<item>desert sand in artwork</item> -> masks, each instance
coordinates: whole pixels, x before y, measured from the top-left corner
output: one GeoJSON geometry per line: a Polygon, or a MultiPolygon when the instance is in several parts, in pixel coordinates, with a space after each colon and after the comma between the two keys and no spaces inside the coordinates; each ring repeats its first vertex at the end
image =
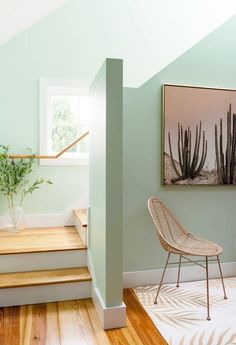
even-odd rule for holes
{"type": "MultiPolygon", "coordinates": [[[[174,183],[177,185],[185,184],[192,185],[204,185],[219,184],[218,180],[217,173],[215,169],[213,169],[210,171],[206,169],[205,169],[200,176],[199,176],[194,179],[184,180],[180,180],[174,183]]],[[[170,155],[166,153],[164,153],[165,166],[164,173],[164,184],[169,185],[174,184],[170,181],[175,178],[176,178],[176,174],[173,167],[171,162],[170,155]]],[[[179,168],[179,164],[177,161],[176,163],[179,168]]]]}

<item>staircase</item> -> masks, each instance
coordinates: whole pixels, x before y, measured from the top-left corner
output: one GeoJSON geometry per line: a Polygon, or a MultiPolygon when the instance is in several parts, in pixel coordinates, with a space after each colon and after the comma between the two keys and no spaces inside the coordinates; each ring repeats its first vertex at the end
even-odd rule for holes
{"type": "Polygon", "coordinates": [[[39,303],[86,298],[91,297],[91,281],[92,279],[87,267],[87,221],[86,210],[73,210],[75,226],[47,228],[43,228],[25,229],[16,234],[11,234],[4,230],[0,231],[0,307],[9,306],[39,303]]]}

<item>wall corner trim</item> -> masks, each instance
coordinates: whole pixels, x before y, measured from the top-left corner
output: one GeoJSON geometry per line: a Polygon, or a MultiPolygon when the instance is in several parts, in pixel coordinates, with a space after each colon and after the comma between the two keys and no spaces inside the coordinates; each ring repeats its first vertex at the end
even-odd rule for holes
{"type": "Polygon", "coordinates": [[[91,255],[90,248],[88,248],[87,257],[87,262],[88,268],[92,277],[92,299],[94,303],[97,312],[102,325],[102,328],[105,330],[124,327],[126,326],[126,306],[123,302],[122,305],[108,308],[105,307],[103,300],[99,292],[94,283],[95,279],[94,269],[93,268],[92,259],[91,255]]]}
{"type": "Polygon", "coordinates": [[[126,306],[123,302],[120,306],[109,307],[105,307],[103,301],[97,288],[93,285],[92,286],[92,298],[98,314],[104,330],[109,330],[109,329],[125,327],[126,325],[126,306]]]}

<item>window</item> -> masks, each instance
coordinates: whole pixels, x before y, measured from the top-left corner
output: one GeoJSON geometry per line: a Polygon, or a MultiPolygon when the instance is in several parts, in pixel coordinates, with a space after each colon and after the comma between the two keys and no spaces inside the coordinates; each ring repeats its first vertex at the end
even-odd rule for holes
{"type": "MultiPolygon", "coordinates": [[[[85,88],[81,88],[77,82],[73,81],[50,80],[42,79],[40,81],[40,154],[44,155],[55,155],[64,149],[88,130],[89,110],[88,93],[85,88]]],[[[57,159],[41,159],[39,164],[48,165],[88,165],[88,136],[78,144],[74,146],[57,159]]]]}

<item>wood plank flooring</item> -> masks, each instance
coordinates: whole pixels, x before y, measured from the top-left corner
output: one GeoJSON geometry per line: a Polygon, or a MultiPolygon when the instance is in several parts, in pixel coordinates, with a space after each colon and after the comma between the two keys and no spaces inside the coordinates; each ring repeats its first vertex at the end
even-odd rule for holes
{"type": "Polygon", "coordinates": [[[0,231],[0,254],[13,254],[39,252],[61,251],[68,250],[75,250],[86,249],[86,247],[82,241],[75,227],[72,226],[70,227],[39,228],[21,230],[19,233],[13,234],[3,230],[0,231]]]}
{"type": "Polygon", "coordinates": [[[127,307],[127,327],[115,330],[103,331],[100,324],[95,308],[91,299],[61,302],[37,305],[33,305],[17,307],[0,308],[0,344],[3,345],[168,345],[156,328],[146,312],[142,307],[131,289],[124,290],[124,301],[127,307]]]}

